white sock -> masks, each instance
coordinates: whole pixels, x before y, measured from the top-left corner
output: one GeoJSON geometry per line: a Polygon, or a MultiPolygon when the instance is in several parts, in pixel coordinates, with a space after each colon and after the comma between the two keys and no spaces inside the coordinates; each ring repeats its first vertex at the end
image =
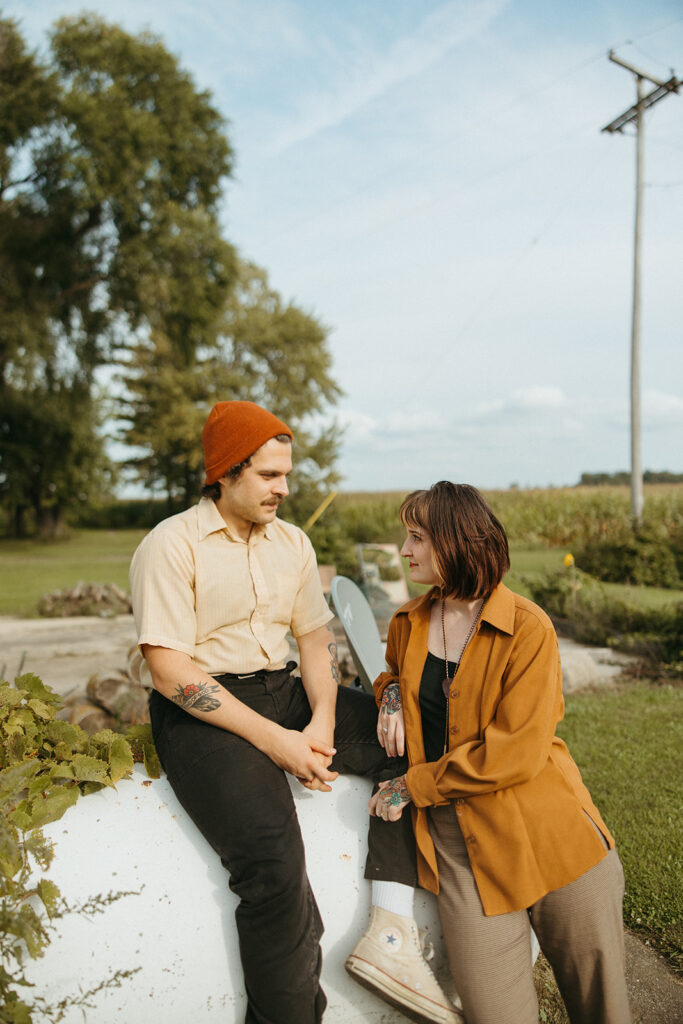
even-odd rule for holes
{"type": "Polygon", "coordinates": [[[373,880],[371,884],[371,900],[373,905],[408,918],[413,918],[414,888],[401,883],[388,881],[377,881],[373,880]]]}

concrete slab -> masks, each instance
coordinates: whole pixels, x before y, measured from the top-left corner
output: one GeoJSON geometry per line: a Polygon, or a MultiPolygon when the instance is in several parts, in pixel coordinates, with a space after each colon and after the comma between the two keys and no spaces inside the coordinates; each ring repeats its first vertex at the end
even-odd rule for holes
{"type": "Polygon", "coordinates": [[[599,648],[582,645],[568,638],[560,637],[559,642],[563,679],[563,691],[567,693],[574,692],[585,687],[609,682],[619,677],[629,665],[635,662],[635,658],[608,648],[599,648]]]}
{"type": "Polygon", "coordinates": [[[0,668],[5,665],[3,676],[13,680],[23,662],[22,672],[34,672],[56,692],[63,696],[73,693],[84,693],[87,681],[94,672],[117,669],[125,671],[128,651],[137,642],[132,614],[108,618],[88,617],[22,619],[0,616],[0,668]]]}
{"type": "MultiPolygon", "coordinates": [[[[84,617],[46,619],[22,619],[0,616],[0,668],[4,664],[6,677],[15,678],[23,658],[23,671],[34,672],[62,696],[85,692],[86,681],[96,672],[119,670],[125,672],[129,650],[137,642],[132,615],[121,615],[110,618],[84,617]]],[[[559,638],[565,692],[573,692],[583,687],[610,681],[617,677],[633,659],[610,649],[586,647],[566,638],[559,638]]],[[[340,641],[344,633],[339,628],[340,641]]]]}

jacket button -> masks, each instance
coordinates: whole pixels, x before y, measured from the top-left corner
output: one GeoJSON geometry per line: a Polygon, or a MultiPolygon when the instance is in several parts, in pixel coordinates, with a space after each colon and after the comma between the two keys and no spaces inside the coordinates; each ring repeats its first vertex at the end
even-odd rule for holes
{"type": "Polygon", "coordinates": [[[466,837],[466,842],[470,844],[474,844],[476,841],[476,839],[474,835],[468,835],[470,836],[466,837]]]}
{"type": "Polygon", "coordinates": [[[450,692],[450,697],[455,698],[459,696],[460,691],[456,689],[452,689],[450,692]]]}
{"type": "Polygon", "coordinates": [[[455,802],[456,802],[457,805],[462,805],[465,803],[465,799],[463,798],[457,798],[455,802]]]}
{"type": "Polygon", "coordinates": [[[455,734],[459,732],[459,727],[455,726],[451,726],[449,730],[451,734],[455,734]]]}

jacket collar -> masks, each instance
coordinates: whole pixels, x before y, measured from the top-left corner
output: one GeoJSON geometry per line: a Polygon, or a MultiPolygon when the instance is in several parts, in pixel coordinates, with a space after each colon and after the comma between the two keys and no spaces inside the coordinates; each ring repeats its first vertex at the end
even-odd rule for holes
{"type": "MultiPolygon", "coordinates": [[[[490,594],[483,607],[481,615],[481,619],[500,631],[510,635],[514,634],[515,608],[515,595],[501,582],[490,594]]],[[[437,587],[432,587],[429,591],[419,597],[413,599],[400,607],[396,613],[398,615],[407,615],[412,625],[430,616],[432,602],[438,599],[438,591],[437,587]]]]}
{"type": "Polygon", "coordinates": [[[482,621],[486,621],[495,628],[509,635],[513,635],[514,631],[516,602],[514,594],[501,582],[489,596],[484,605],[481,616],[482,621]]]}

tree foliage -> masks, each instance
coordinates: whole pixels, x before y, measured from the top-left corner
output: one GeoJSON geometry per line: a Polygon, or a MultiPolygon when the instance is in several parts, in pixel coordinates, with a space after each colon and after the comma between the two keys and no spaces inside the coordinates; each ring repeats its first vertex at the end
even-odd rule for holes
{"type": "Polygon", "coordinates": [[[40,381],[28,389],[6,387],[3,392],[0,423],[4,432],[1,445],[0,500],[12,525],[14,535],[20,537],[26,534],[28,517],[33,516],[45,534],[57,534],[66,506],[77,502],[83,504],[92,493],[108,492],[111,476],[111,466],[105,453],[96,404],[88,387],[78,380],[72,383],[57,380],[51,387],[40,381]]]}
{"type": "Polygon", "coordinates": [[[331,357],[326,344],[327,330],[313,315],[284,300],[270,286],[265,272],[252,263],[239,260],[235,284],[224,307],[214,344],[197,347],[191,360],[162,334],[154,334],[134,347],[121,374],[127,391],[121,414],[124,422],[123,441],[141,450],[130,462],[140,479],[166,492],[170,510],[190,504],[199,497],[203,476],[201,430],[208,411],[215,402],[233,399],[254,401],[268,408],[290,425],[295,435],[295,470],[285,515],[303,522],[337,478],[332,467],[337,453],[336,429],[317,424],[315,417],[341,393],[331,376],[331,357]]]}
{"type": "Polygon", "coordinates": [[[101,479],[102,446],[92,440],[98,415],[94,387],[96,371],[138,333],[163,335],[170,349],[189,365],[197,347],[213,343],[234,274],[234,249],[221,237],[216,214],[223,181],[232,168],[232,155],[222,116],[156,37],[145,33],[134,37],[92,15],[59,20],[51,36],[49,66],[28,51],[14,22],[0,19],[0,421],[0,497],[30,508],[40,528],[57,525],[62,508],[89,495],[101,479]],[[80,489],[75,489],[74,462],[82,469],[80,489]],[[81,443],[89,430],[92,444],[81,443]],[[43,485],[31,488],[37,476],[43,485]],[[73,441],[63,442],[64,430],[73,441]]]}
{"type": "Polygon", "coordinates": [[[121,438],[136,451],[130,463],[145,486],[166,493],[170,509],[196,500],[202,484],[201,427],[212,404],[220,399],[250,399],[265,405],[289,422],[296,434],[298,489],[289,507],[297,519],[305,518],[335,479],[336,431],[316,425],[315,416],[338,397],[324,328],[312,315],[280,298],[257,266],[240,260],[222,237],[217,216],[224,181],[231,171],[232,154],[223,117],[157,38],[145,32],[134,37],[92,14],[59,20],[51,34],[49,64],[28,51],[14,22],[0,19],[0,504],[17,534],[31,522],[45,533],[57,532],[66,509],[99,496],[110,479],[101,428],[103,414],[97,396],[98,373],[116,363],[121,369],[121,438]]]}

